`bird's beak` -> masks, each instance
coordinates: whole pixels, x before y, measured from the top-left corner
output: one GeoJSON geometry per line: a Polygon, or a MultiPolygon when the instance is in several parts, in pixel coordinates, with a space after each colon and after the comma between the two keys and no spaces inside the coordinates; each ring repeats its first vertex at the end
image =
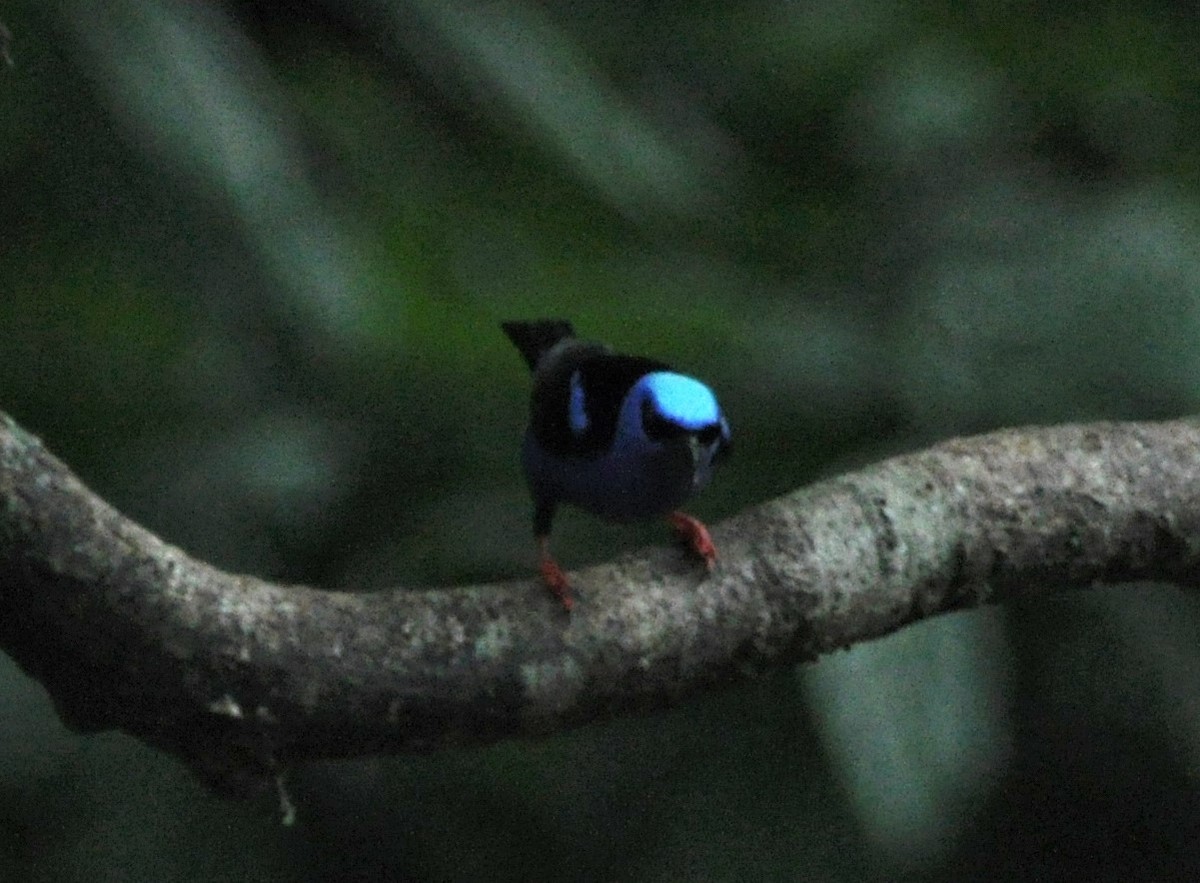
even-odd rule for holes
{"type": "Polygon", "coordinates": [[[688,442],[688,448],[692,462],[692,480],[693,490],[698,490],[705,482],[704,472],[708,471],[700,468],[703,462],[703,456],[704,450],[698,438],[694,435],[689,435],[687,440],[688,442]]]}

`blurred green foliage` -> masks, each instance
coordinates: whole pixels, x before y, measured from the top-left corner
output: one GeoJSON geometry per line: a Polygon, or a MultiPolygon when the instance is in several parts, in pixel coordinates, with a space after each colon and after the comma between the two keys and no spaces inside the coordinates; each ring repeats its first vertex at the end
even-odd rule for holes
{"type": "MultiPolygon", "coordinates": [[[[529,381],[496,324],[507,317],[566,316],[588,335],[665,358],[713,383],[733,421],[738,453],[695,509],[711,520],[845,467],[951,435],[1028,422],[1169,416],[1194,411],[1200,398],[1199,19],[1180,2],[1027,4],[835,2],[490,4],[116,1],[98,6],[17,1],[0,10],[14,64],[0,70],[0,403],[105,496],[173,542],[222,566],[330,586],[435,585],[515,576],[530,571],[529,510],[516,465],[529,381]]],[[[62,729],[40,689],[6,662],[0,748],[0,878],[62,880],[575,879],[1192,880],[1200,869],[1200,658],[1195,601],[1162,589],[1122,589],[958,616],[650,718],[621,721],[537,743],[299,770],[291,779],[300,823],[280,830],[269,806],[230,805],[208,795],[172,762],[122,736],[76,737],[62,729]]],[[[662,539],[658,527],[618,528],[568,514],[555,539],[569,567],[662,539]]]]}

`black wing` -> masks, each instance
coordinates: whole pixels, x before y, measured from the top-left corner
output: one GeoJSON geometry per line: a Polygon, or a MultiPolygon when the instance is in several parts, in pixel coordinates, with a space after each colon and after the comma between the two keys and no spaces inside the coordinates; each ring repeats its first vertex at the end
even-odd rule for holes
{"type": "Polygon", "coordinates": [[[546,450],[559,455],[588,457],[600,455],[612,445],[620,409],[629,391],[640,378],[654,371],[671,370],[664,363],[645,358],[614,354],[595,344],[589,346],[581,345],[578,351],[568,352],[545,372],[539,371],[533,395],[532,425],[538,440],[546,450]],[[584,426],[575,430],[570,424],[572,384],[581,387],[584,426]]]}

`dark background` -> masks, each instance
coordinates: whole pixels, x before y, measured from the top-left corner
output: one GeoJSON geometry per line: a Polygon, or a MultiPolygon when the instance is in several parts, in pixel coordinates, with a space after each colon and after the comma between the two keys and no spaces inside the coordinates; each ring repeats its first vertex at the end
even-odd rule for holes
{"type": "MultiPolygon", "coordinates": [[[[333,587],[433,586],[531,573],[528,503],[516,463],[529,379],[497,322],[516,317],[567,316],[586,334],[670,361],[715,387],[734,426],[736,454],[693,510],[710,521],[840,470],[953,435],[1024,423],[1166,417],[1195,411],[1200,400],[1200,24],[1190,3],[709,3],[218,3],[117,0],[93,4],[25,1],[0,6],[14,64],[0,67],[0,404],[121,509],[188,551],[228,568],[333,587]]],[[[299,821],[280,828],[273,803],[235,804],[210,796],[176,764],[120,734],[79,737],[61,727],[42,690],[0,657],[0,880],[1171,880],[1200,874],[1200,628],[1195,600],[1163,587],[1121,587],[954,616],[655,715],[496,748],[308,767],[290,777],[299,821]]],[[[571,568],[664,537],[661,526],[615,527],[566,513],[555,528],[560,559],[571,568]]]]}

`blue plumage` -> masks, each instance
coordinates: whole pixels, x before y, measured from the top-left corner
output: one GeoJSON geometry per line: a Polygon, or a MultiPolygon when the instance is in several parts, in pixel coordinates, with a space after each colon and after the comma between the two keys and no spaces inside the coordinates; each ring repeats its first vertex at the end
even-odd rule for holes
{"type": "Polygon", "coordinates": [[[530,365],[534,375],[530,423],[522,449],[522,463],[535,505],[534,530],[542,549],[541,576],[569,610],[572,603],[566,578],[549,553],[548,540],[554,512],[559,503],[568,503],[609,519],[621,521],[665,515],[711,568],[716,552],[702,523],[675,510],[710,481],[713,465],[730,451],[730,428],[711,389],[696,379],[677,373],[658,361],[615,353],[604,345],[575,338],[570,322],[550,321],[504,323],[502,327],[530,365]]]}
{"type": "Polygon", "coordinates": [[[719,423],[723,418],[715,396],[709,387],[694,378],[672,372],[655,372],[645,376],[642,381],[663,416],[690,430],[698,430],[719,423]]]}
{"type": "Polygon", "coordinates": [[[571,430],[576,435],[582,435],[587,429],[590,421],[586,411],[586,395],[583,385],[582,376],[578,370],[572,374],[570,384],[569,413],[568,419],[571,430]]]}

